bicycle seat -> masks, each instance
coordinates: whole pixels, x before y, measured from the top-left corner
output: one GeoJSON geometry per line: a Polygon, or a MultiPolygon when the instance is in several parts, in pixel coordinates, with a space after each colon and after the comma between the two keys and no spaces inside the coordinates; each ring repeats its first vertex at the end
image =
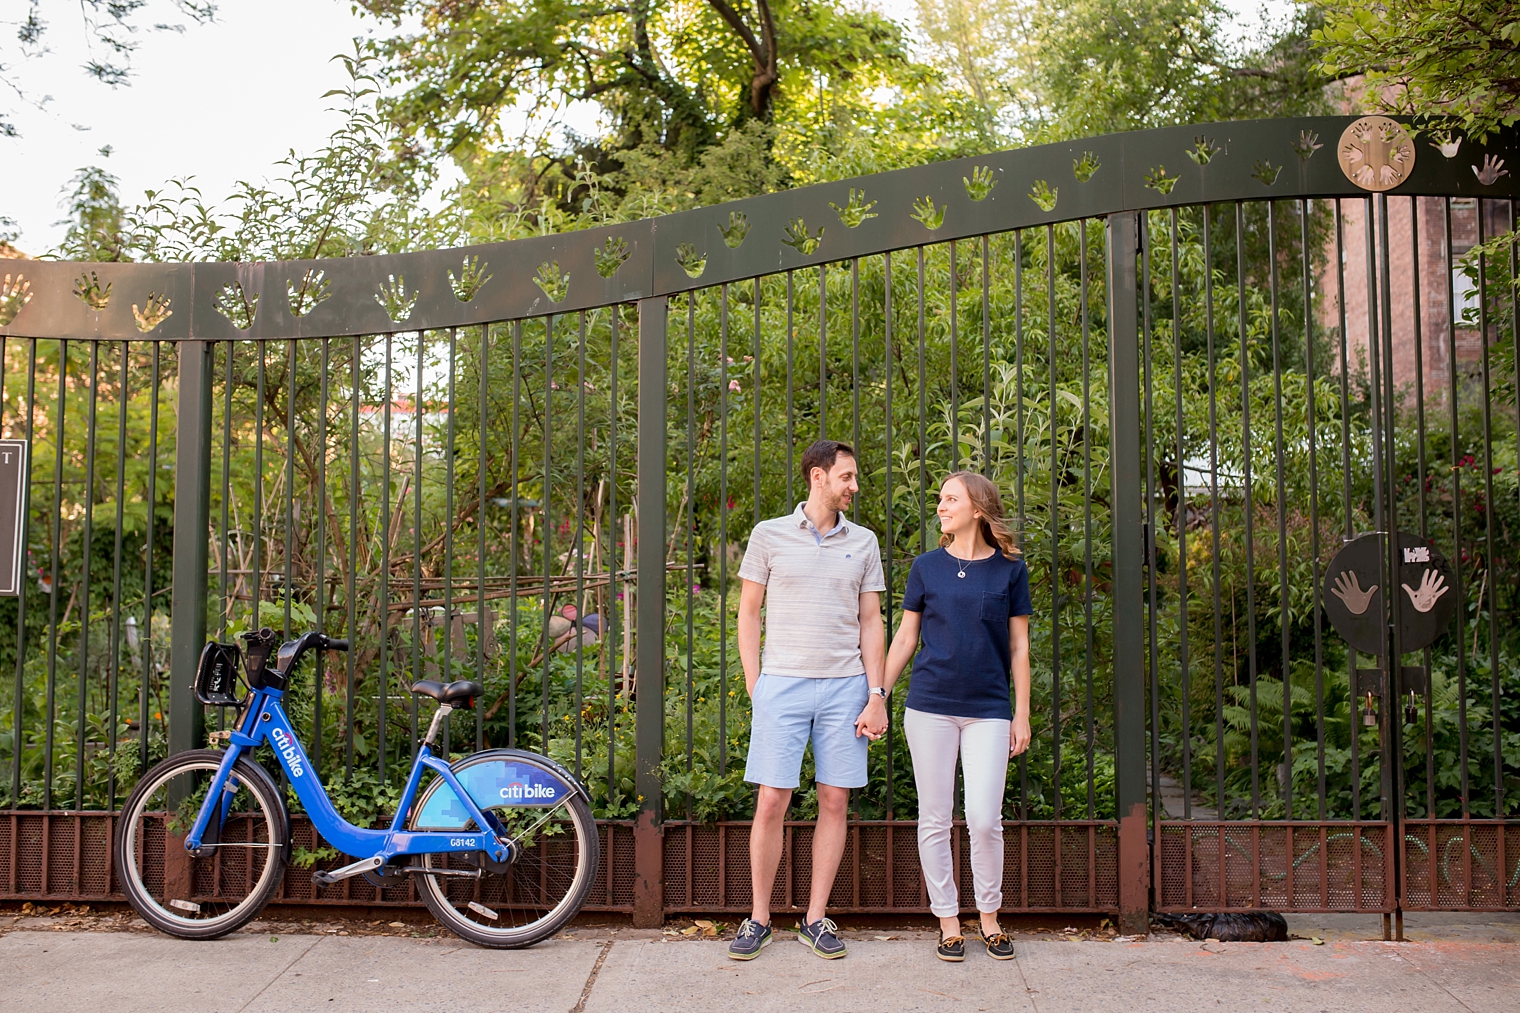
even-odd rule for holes
{"type": "Polygon", "coordinates": [[[411,693],[431,697],[443,704],[468,707],[473,705],[474,698],[483,695],[484,690],[480,683],[472,681],[456,681],[446,684],[433,680],[421,680],[412,684],[411,693]]]}

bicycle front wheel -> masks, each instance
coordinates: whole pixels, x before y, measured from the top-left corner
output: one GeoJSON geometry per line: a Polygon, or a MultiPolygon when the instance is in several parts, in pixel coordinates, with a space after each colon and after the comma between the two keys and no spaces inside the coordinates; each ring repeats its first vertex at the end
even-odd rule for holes
{"type": "Polygon", "coordinates": [[[115,861],[117,876],[129,903],[147,923],[168,934],[187,939],[214,939],[243,927],[261,911],[282,880],[288,836],[287,817],[277,789],[265,772],[246,758],[239,759],[225,789],[232,797],[225,821],[213,821],[196,856],[184,850],[183,839],[194,823],[214,775],[225,755],[215,749],[182,752],[160,763],[144,775],[124,805],[117,831],[115,861]]]}
{"type": "MultiPolygon", "coordinates": [[[[573,918],[584,902],[600,864],[600,843],[595,822],[585,796],[577,790],[553,808],[493,807],[489,809],[504,825],[515,842],[516,858],[508,867],[493,869],[477,854],[432,854],[419,856],[422,868],[465,873],[457,876],[415,874],[417,890],[435,918],[457,935],[480,946],[495,948],[523,948],[550,936],[573,918]]],[[[574,780],[553,762],[534,754],[516,750],[493,750],[469,756],[453,765],[456,772],[476,763],[500,762],[506,756],[513,764],[538,766],[559,780],[574,780]]],[[[438,790],[449,790],[441,778],[434,778],[414,808],[412,822],[427,808],[428,797],[438,790]]]]}

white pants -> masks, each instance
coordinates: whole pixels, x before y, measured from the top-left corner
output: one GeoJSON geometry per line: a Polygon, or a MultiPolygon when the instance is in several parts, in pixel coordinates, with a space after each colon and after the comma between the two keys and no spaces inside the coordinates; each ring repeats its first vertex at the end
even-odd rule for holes
{"type": "Polygon", "coordinates": [[[903,727],[912,757],[919,804],[918,838],[920,858],[933,914],[941,918],[960,914],[951,845],[957,754],[961,756],[964,780],[964,811],[970,839],[971,861],[978,912],[997,912],[1002,907],[1003,849],[1002,807],[1008,763],[1011,722],[1005,719],[961,718],[907,709],[903,727]]]}

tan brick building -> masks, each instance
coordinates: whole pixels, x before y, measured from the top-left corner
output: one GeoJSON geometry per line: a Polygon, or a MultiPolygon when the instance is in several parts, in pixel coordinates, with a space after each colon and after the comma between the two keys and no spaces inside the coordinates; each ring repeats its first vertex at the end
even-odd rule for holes
{"type": "MultiPolygon", "coordinates": [[[[1455,351],[1458,368],[1476,362],[1482,353],[1476,326],[1461,324],[1465,309],[1477,307],[1475,286],[1456,266],[1479,239],[1479,202],[1473,198],[1450,200],[1451,255],[1447,251],[1447,223],[1444,197],[1393,197],[1388,198],[1389,277],[1394,384],[1409,399],[1414,395],[1417,375],[1422,377],[1426,404],[1443,402],[1452,377],[1452,302],[1456,303],[1455,351]]],[[[1340,277],[1343,273],[1347,337],[1352,368],[1365,368],[1369,326],[1368,303],[1369,256],[1365,219],[1370,202],[1342,199],[1342,271],[1337,271],[1335,235],[1330,235],[1318,284],[1323,297],[1318,304],[1321,324],[1333,332],[1340,324],[1340,277]]],[[[1509,231],[1511,211],[1508,201],[1483,200],[1484,238],[1509,231]]],[[[1374,235],[1372,266],[1374,286],[1379,287],[1380,251],[1374,235]]]]}

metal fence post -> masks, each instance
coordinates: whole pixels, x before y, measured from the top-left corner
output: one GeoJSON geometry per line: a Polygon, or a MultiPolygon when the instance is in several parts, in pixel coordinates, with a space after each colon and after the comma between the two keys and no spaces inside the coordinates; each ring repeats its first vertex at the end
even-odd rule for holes
{"type": "Polygon", "coordinates": [[[636,601],[636,664],[635,707],[636,789],[640,806],[635,826],[634,926],[643,928],[658,927],[663,921],[663,794],[659,770],[663,757],[664,680],[666,572],[665,568],[667,443],[667,298],[661,297],[640,300],[638,361],[636,601]]]}
{"type": "Polygon", "coordinates": [[[1151,878],[1147,817],[1143,570],[1144,546],[1141,470],[1137,288],[1140,215],[1129,213],[1109,217],[1107,260],[1109,302],[1111,478],[1112,483],[1114,650],[1113,683],[1117,810],[1119,821],[1118,860],[1120,932],[1131,935],[1148,933],[1151,878]]]}
{"type": "Polygon", "coordinates": [[[196,748],[202,744],[203,710],[194,697],[193,683],[200,653],[206,637],[208,573],[213,342],[187,340],[179,342],[179,364],[171,607],[170,695],[168,741],[170,754],[196,748]]]}

